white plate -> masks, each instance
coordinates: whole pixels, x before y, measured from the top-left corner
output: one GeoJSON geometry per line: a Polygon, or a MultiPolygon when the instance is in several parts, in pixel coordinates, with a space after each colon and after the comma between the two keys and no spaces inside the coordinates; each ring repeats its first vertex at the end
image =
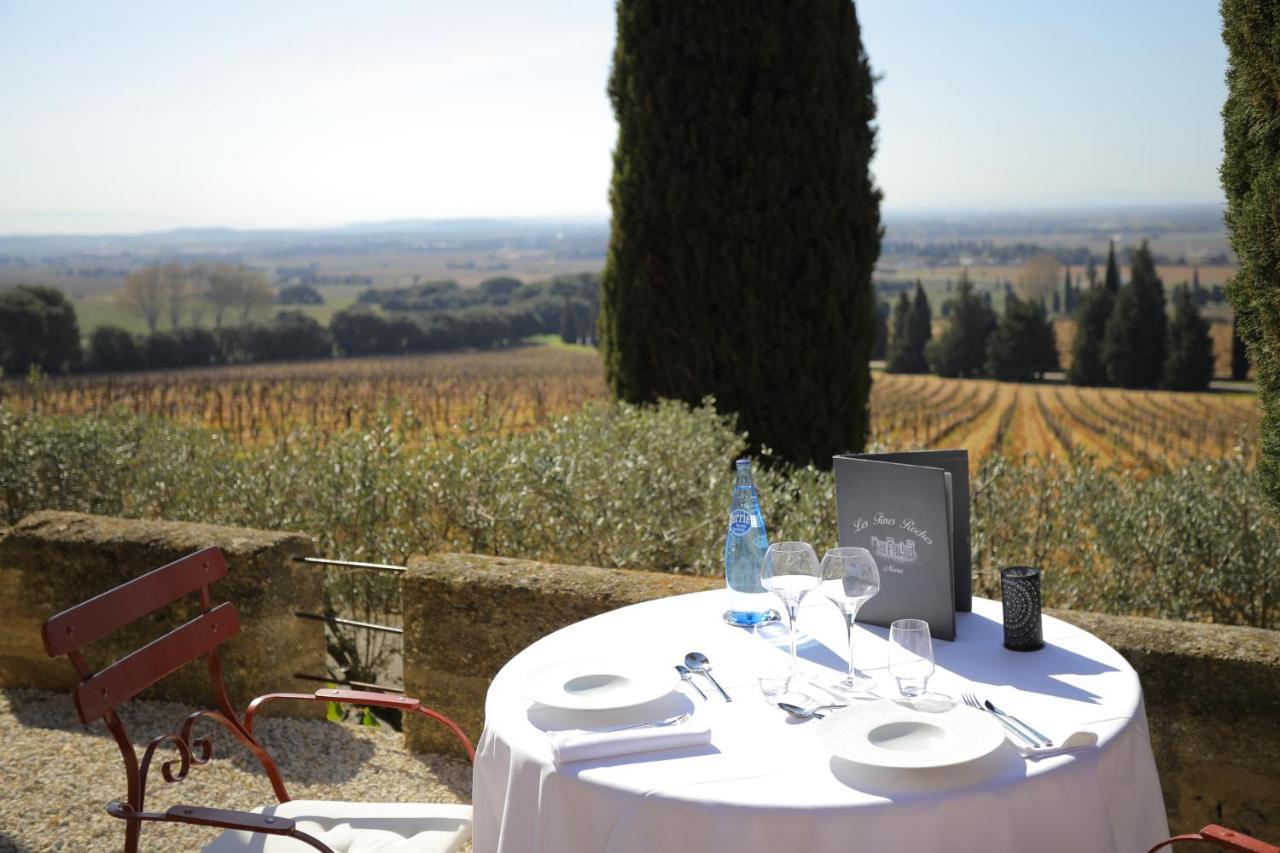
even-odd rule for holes
{"type": "Polygon", "coordinates": [[[828,715],[818,727],[818,738],[824,747],[838,757],[865,765],[893,768],[930,768],[950,766],[977,760],[996,750],[1004,740],[1004,728],[994,716],[958,703],[946,710],[935,712],[918,710],[893,701],[862,702],[828,715]]]}
{"type": "Polygon", "coordinates": [[[674,690],[679,682],[675,668],[645,661],[608,658],[577,658],[545,666],[531,672],[525,684],[524,695],[537,702],[553,707],[577,710],[604,710],[630,707],[652,701],[674,690]]]}

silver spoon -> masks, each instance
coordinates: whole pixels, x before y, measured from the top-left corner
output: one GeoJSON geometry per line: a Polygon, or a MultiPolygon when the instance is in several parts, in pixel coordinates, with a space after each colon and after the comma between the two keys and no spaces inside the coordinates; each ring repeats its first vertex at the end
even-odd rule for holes
{"type": "Polygon", "coordinates": [[[776,705],[781,709],[794,716],[805,719],[812,718],[823,719],[826,715],[820,712],[826,709],[831,709],[847,707],[846,705],[823,705],[806,708],[790,703],[784,702],[780,702],[776,705]]]}
{"type": "Polygon", "coordinates": [[[683,681],[695,689],[704,700],[708,698],[705,693],[691,678],[691,672],[685,665],[679,664],[674,666],[683,681]]]}
{"type": "Polygon", "coordinates": [[[717,689],[727,703],[732,701],[730,697],[714,678],[710,672],[710,667],[708,658],[701,653],[695,651],[687,654],[685,660],[685,666],[693,672],[697,672],[705,676],[717,689]]]}

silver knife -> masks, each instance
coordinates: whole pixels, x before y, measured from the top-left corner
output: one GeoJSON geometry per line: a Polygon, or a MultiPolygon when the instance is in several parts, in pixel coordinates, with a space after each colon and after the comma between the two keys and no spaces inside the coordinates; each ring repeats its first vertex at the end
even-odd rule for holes
{"type": "Polygon", "coordinates": [[[1001,719],[1006,720],[1022,729],[1031,736],[1039,739],[1043,744],[1039,742],[1032,744],[1037,747],[1054,747],[1053,742],[1049,738],[1019,719],[999,709],[989,700],[985,700],[984,705],[1001,719]]]}

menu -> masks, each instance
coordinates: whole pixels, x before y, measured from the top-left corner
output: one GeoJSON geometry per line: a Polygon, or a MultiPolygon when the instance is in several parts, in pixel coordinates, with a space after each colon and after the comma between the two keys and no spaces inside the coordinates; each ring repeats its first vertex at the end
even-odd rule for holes
{"type": "Polygon", "coordinates": [[[941,449],[869,454],[857,454],[853,458],[941,468],[951,473],[951,502],[953,515],[952,534],[952,558],[954,579],[955,606],[956,612],[970,612],[972,608],[972,587],[969,480],[969,460],[967,449],[941,449]]]}
{"type": "Polygon", "coordinates": [[[896,619],[915,618],[927,621],[934,639],[955,640],[956,597],[953,546],[952,473],[941,467],[900,463],[855,456],[837,456],[834,461],[840,545],[865,547],[876,560],[881,580],[880,592],[859,610],[858,621],[886,627],[896,619]]]}

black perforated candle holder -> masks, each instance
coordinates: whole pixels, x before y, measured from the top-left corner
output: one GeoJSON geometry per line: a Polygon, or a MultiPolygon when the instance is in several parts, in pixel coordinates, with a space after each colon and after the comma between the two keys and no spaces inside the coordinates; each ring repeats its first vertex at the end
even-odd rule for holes
{"type": "Polygon", "coordinates": [[[1004,646],[1014,651],[1033,651],[1043,647],[1040,584],[1040,569],[1020,566],[1001,569],[1001,580],[1003,611],[1004,646]]]}

